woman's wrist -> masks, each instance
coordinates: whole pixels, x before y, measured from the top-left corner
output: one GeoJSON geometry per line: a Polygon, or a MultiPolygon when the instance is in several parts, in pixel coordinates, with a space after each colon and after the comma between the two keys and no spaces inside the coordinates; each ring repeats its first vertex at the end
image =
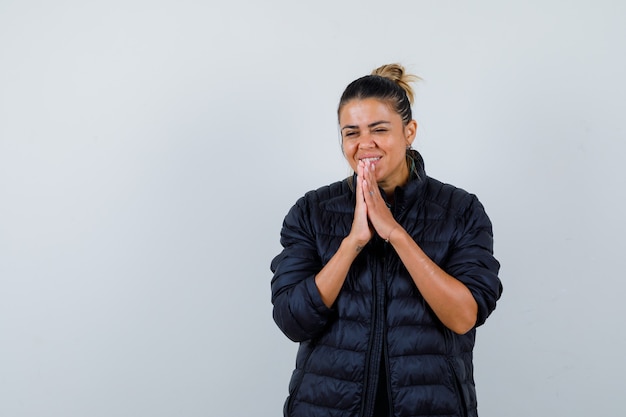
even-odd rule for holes
{"type": "Polygon", "coordinates": [[[353,253],[357,254],[362,251],[362,250],[368,242],[358,239],[350,234],[343,239],[341,246],[353,253]]]}
{"type": "Polygon", "coordinates": [[[384,239],[386,243],[390,243],[392,239],[392,235],[397,235],[397,230],[401,228],[401,226],[396,226],[391,229],[386,238],[384,238],[384,239]]]}

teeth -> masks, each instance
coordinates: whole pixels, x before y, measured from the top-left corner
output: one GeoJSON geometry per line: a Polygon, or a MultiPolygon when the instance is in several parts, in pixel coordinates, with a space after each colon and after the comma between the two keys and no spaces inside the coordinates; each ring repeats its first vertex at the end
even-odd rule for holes
{"type": "Polygon", "coordinates": [[[377,157],[373,158],[363,158],[362,161],[369,162],[371,162],[376,161],[380,159],[380,157],[377,157]]]}

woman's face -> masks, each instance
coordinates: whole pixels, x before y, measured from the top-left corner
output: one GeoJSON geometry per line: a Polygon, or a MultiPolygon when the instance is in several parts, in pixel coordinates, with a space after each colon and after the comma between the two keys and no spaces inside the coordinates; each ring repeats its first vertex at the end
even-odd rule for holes
{"type": "Polygon", "coordinates": [[[359,161],[364,159],[374,164],[378,184],[388,194],[394,190],[396,186],[401,186],[405,184],[408,178],[408,168],[406,164],[406,148],[411,145],[416,135],[417,123],[413,120],[403,127],[402,118],[385,102],[371,98],[360,100],[353,100],[346,103],[340,111],[339,118],[344,155],[352,168],[356,172],[359,161]]]}

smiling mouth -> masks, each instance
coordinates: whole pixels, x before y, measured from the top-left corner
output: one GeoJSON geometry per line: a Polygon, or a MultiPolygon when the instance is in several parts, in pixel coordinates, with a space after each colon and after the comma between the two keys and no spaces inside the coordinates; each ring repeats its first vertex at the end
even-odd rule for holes
{"type": "Polygon", "coordinates": [[[373,163],[378,161],[382,158],[380,157],[370,157],[366,158],[359,159],[361,160],[359,161],[363,161],[367,163],[373,163]]]}

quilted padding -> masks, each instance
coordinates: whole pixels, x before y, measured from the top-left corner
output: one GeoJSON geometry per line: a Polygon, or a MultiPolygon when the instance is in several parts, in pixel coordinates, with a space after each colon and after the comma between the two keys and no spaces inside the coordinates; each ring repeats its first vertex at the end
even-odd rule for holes
{"type": "MultiPolygon", "coordinates": [[[[313,278],[337,250],[343,238],[349,234],[354,212],[355,198],[350,178],[308,193],[297,201],[285,218],[281,232],[282,252],[272,260],[271,269],[274,274],[271,284],[274,320],[286,336],[300,345],[285,407],[285,416],[294,417],[316,416],[370,417],[381,360],[385,360],[394,416],[476,416],[477,404],[473,376],[472,354],[476,329],[462,335],[452,332],[439,321],[421,295],[391,245],[376,237],[370,241],[353,263],[340,294],[331,309],[324,306],[313,278]]],[[[473,194],[426,176],[420,155],[415,152],[415,158],[420,161],[418,173],[403,187],[395,190],[393,215],[434,262],[468,287],[478,304],[477,326],[482,325],[494,308],[503,290],[498,276],[499,264],[493,255],[492,226],[481,204],[473,194]]]]}

